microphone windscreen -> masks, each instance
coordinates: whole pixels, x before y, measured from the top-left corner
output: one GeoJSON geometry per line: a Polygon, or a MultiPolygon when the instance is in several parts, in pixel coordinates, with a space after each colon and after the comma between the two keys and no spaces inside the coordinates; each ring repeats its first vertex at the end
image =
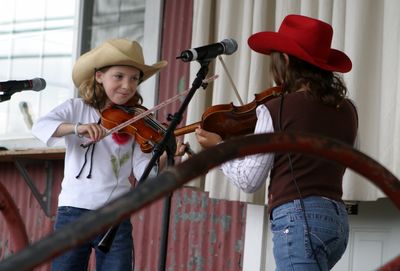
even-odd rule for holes
{"type": "Polygon", "coordinates": [[[46,86],[46,81],[42,78],[35,78],[31,80],[32,82],[32,90],[37,91],[43,90],[46,86]]]}
{"type": "Polygon", "coordinates": [[[225,47],[225,52],[223,52],[227,55],[233,54],[238,49],[238,45],[235,39],[229,38],[230,39],[225,39],[220,43],[223,43],[225,47]]]}

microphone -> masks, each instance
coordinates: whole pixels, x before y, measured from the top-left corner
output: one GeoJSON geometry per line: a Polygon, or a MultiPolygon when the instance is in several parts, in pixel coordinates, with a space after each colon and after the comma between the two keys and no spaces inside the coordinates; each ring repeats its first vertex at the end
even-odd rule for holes
{"type": "Polygon", "coordinates": [[[180,56],[175,58],[180,59],[185,62],[189,62],[195,60],[205,60],[214,58],[219,55],[222,54],[230,55],[236,51],[238,47],[237,42],[233,39],[225,39],[220,42],[208,45],[183,51],[180,56]]]}
{"type": "Polygon", "coordinates": [[[12,80],[4,82],[0,82],[0,91],[6,94],[9,92],[13,93],[25,90],[29,90],[38,91],[43,90],[46,86],[46,82],[44,79],[40,78],[33,78],[35,79],[27,80],[22,80],[20,81],[12,80]]]}

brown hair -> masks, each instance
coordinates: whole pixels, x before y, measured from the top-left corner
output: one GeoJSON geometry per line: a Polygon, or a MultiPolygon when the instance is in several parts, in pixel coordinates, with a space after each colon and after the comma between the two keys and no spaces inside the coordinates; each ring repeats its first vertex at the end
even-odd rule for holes
{"type": "MultiPolygon", "coordinates": [[[[106,94],[105,90],[102,84],[98,83],[95,79],[94,73],[91,77],[85,79],[79,87],[79,95],[83,100],[87,104],[98,109],[103,109],[106,103],[108,98],[106,94]]],[[[131,106],[135,105],[142,104],[143,100],[142,96],[141,96],[137,90],[135,94],[126,104],[131,106]]],[[[100,71],[105,72],[110,68],[107,67],[100,70],[100,71]]],[[[141,74],[142,76],[142,71],[141,74]]]]}
{"type": "Polygon", "coordinates": [[[338,107],[346,96],[347,92],[347,88],[339,75],[329,71],[323,70],[317,67],[295,57],[289,55],[289,63],[287,63],[283,54],[278,52],[271,52],[271,73],[276,84],[282,87],[285,92],[293,92],[303,87],[307,88],[312,97],[319,99],[325,104],[326,104],[338,107]]]}

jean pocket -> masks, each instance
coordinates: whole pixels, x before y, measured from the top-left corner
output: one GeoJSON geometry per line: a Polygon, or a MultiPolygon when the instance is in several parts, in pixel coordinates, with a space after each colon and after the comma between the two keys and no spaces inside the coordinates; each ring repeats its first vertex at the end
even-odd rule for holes
{"type": "Polygon", "coordinates": [[[73,214],[74,210],[72,209],[75,209],[68,206],[62,206],[57,208],[57,216],[68,216],[72,214],[73,214]]]}
{"type": "Polygon", "coordinates": [[[65,226],[66,225],[75,221],[83,214],[87,212],[87,210],[82,209],[73,207],[65,206],[60,206],[62,207],[58,207],[57,211],[56,220],[54,226],[55,230],[65,226]]]}
{"type": "Polygon", "coordinates": [[[319,214],[316,216],[311,215],[311,217],[318,217],[318,220],[311,220],[308,222],[309,228],[304,230],[304,244],[306,253],[309,258],[314,258],[314,252],[316,255],[323,254],[329,257],[339,249],[337,248],[346,247],[346,238],[344,238],[343,228],[339,221],[330,216],[326,216],[319,214]]]}
{"type": "Polygon", "coordinates": [[[283,231],[287,229],[291,226],[291,221],[290,216],[285,214],[280,214],[282,215],[275,216],[271,221],[271,231],[274,233],[278,233],[283,231]]]}

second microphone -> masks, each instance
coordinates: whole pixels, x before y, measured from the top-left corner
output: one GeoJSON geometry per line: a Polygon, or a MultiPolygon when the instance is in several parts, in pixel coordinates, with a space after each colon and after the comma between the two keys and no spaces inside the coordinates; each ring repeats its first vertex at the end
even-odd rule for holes
{"type": "Polygon", "coordinates": [[[203,46],[182,51],[181,55],[176,58],[180,59],[185,62],[188,62],[196,60],[205,60],[214,58],[222,54],[231,55],[236,51],[238,47],[237,43],[234,39],[230,38],[231,39],[225,39],[218,43],[203,46]]]}

